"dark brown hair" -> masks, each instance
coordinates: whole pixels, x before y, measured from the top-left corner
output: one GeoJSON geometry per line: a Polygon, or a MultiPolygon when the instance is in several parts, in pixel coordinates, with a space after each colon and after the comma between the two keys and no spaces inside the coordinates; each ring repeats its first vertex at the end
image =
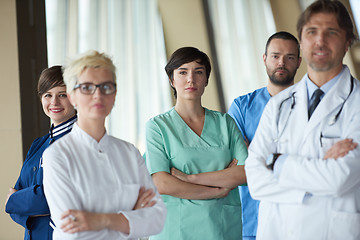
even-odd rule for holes
{"type": "Polygon", "coordinates": [[[291,33],[283,31],[279,31],[281,32],[277,32],[270,36],[268,40],[267,41],[265,49],[265,53],[266,57],[267,55],[268,48],[270,44],[273,39],[280,39],[292,41],[296,44],[297,48],[298,56],[299,59],[300,55],[300,46],[298,41],[295,36],[294,37],[291,33]]]}
{"type": "MultiPolygon", "coordinates": [[[[168,76],[170,82],[172,82],[173,81],[174,71],[184,64],[189,63],[195,61],[199,63],[200,64],[205,66],[207,81],[208,81],[210,74],[211,70],[211,66],[209,58],[205,53],[196,48],[192,47],[182,47],[184,48],[180,48],[173,53],[170,58],[166,66],[165,65],[165,70],[168,76]]],[[[177,97],[177,93],[175,87],[171,86],[174,92],[175,99],[177,97]]]]}
{"type": "Polygon", "coordinates": [[[350,46],[357,39],[354,33],[354,26],[351,18],[346,8],[340,1],[336,0],[318,0],[311,4],[300,16],[297,23],[297,30],[299,39],[301,42],[301,36],[304,25],[307,24],[313,14],[322,13],[327,13],[336,14],[337,22],[340,28],[344,29],[346,33],[346,38],[348,42],[349,40],[350,46]]]}
{"type": "Polygon", "coordinates": [[[65,84],[63,80],[62,67],[60,66],[52,66],[54,67],[47,68],[43,70],[40,76],[37,87],[38,95],[41,98],[43,94],[50,90],[51,89],[58,86],[65,86],[65,84]]]}

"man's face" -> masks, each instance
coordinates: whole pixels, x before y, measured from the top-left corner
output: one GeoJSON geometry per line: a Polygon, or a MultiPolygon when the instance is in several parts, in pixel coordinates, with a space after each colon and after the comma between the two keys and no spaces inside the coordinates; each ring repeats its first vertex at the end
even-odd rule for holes
{"type": "Polygon", "coordinates": [[[292,84],[297,70],[301,62],[301,58],[298,57],[298,50],[297,45],[294,41],[290,40],[282,39],[273,39],[270,43],[267,50],[267,55],[263,54],[263,58],[267,73],[271,82],[276,85],[281,86],[288,86],[292,84]]]}
{"type": "Polygon", "coordinates": [[[311,16],[308,22],[304,26],[301,34],[302,38],[300,43],[303,55],[308,65],[313,71],[320,72],[325,72],[333,70],[341,69],[343,58],[349,47],[349,42],[346,38],[346,32],[342,29],[339,26],[336,19],[336,15],[331,13],[316,13],[311,16]]]}

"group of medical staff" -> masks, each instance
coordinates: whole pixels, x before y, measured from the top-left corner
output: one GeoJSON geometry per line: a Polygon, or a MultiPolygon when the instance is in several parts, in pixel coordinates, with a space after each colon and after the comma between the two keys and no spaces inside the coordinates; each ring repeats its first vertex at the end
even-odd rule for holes
{"type": "Polygon", "coordinates": [[[290,33],[281,31],[274,34],[267,41],[263,58],[268,78],[267,86],[235,99],[227,114],[204,108],[201,100],[208,83],[211,70],[210,60],[205,53],[194,47],[179,48],[171,56],[165,68],[176,101],[175,106],[168,111],[152,118],[146,123],[146,152],[143,158],[133,145],[106,134],[105,119],[111,112],[117,91],[115,67],[111,59],[105,54],[92,51],[80,56],[65,67],[55,66],[44,70],[39,79],[38,92],[44,112],[51,120],[52,124],[48,134],[34,141],[27,155],[16,185],[10,189],[6,202],[6,210],[13,220],[25,228],[25,239],[136,239],[142,237],[167,240],[208,239],[220,240],[243,239],[287,240],[298,239],[360,239],[360,151],[358,145],[360,141],[360,84],[342,60],[356,38],[353,24],[348,12],[340,1],[318,0],[309,6],[298,19],[297,28],[299,41],[290,33]],[[294,77],[303,57],[308,71],[299,83],[294,84],[294,77]]]}

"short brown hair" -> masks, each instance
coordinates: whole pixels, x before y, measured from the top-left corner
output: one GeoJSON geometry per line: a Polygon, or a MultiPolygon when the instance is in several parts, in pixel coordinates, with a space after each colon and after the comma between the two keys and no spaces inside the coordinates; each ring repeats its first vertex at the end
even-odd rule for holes
{"type": "Polygon", "coordinates": [[[346,31],[346,39],[349,41],[350,45],[357,39],[354,33],[354,26],[351,18],[346,8],[340,1],[336,0],[318,0],[313,3],[308,7],[306,9],[300,16],[297,23],[297,30],[299,39],[301,42],[301,36],[304,25],[307,24],[313,14],[320,13],[331,13],[336,15],[338,26],[346,31]]]}
{"type": "Polygon", "coordinates": [[[41,74],[39,79],[37,88],[38,96],[41,98],[44,93],[55,87],[61,86],[65,86],[65,84],[63,78],[62,70],[62,66],[52,66],[54,67],[47,68],[43,70],[41,74]]]}

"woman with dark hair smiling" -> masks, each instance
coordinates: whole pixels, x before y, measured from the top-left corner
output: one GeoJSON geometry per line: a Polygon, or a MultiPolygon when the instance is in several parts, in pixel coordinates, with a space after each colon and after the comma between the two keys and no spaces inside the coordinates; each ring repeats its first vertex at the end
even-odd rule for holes
{"type": "Polygon", "coordinates": [[[183,47],[174,52],[165,68],[176,99],[176,103],[174,108],[149,120],[146,126],[146,158],[149,171],[167,207],[168,213],[164,229],[160,234],[149,239],[170,239],[174,240],[183,239],[208,239],[221,240],[242,239],[241,205],[237,186],[246,182],[244,167],[244,162],[247,156],[247,150],[241,134],[233,120],[229,115],[204,108],[201,103],[201,98],[208,83],[211,67],[208,56],[194,47],[183,47]]]}
{"type": "Polygon", "coordinates": [[[13,220],[25,228],[25,239],[30,239],[43,240],[52,239],[52,234],[53,230],[50,226],[50,213],[46,199],[43,190],[43,180],[42,155],[45,149],[55,141],[71,131],[73,125],[77,118],[75,111],[68,98],[66,92],[66,87],[63,79],[61,66],[55,66],[43,70],[40,76],[38,84],[38,93],[44,112],[51,120],[52,124],[50,128],[49,133],[42,137],[36,139],[32,144],[28,152],[19,177],[15,187],[10,189],[6,203],[6,212],[9,213],[13,220]]]}

